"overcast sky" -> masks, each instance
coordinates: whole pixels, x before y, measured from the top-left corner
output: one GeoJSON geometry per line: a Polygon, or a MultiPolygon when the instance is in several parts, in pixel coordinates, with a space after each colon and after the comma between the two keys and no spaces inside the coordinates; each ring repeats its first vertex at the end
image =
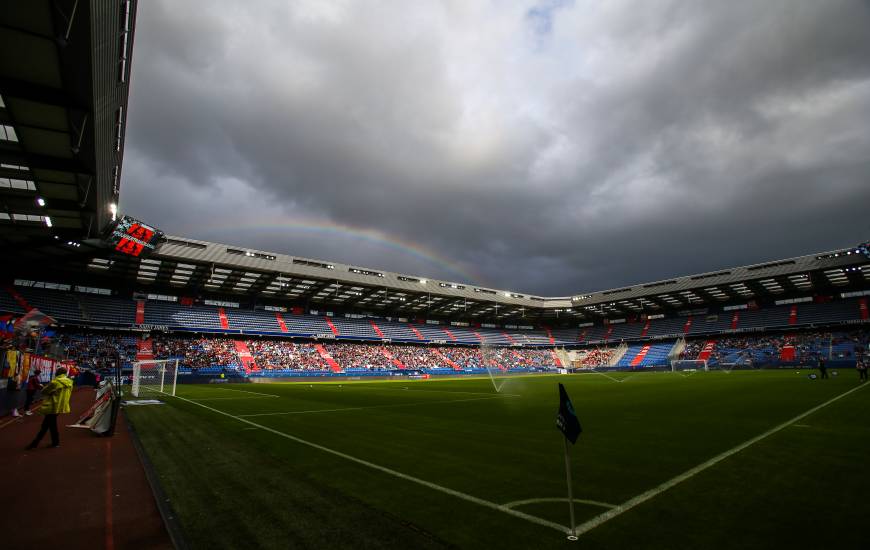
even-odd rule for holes
{"type": "Polygon", "coordinates": [[[173,234],[277,252],[549,296],[567,295],[849,246],[870,237],[870,8],[868,0],[667,1],[282,0],[151,0],[139,2],[120,210],[173,234]]]}

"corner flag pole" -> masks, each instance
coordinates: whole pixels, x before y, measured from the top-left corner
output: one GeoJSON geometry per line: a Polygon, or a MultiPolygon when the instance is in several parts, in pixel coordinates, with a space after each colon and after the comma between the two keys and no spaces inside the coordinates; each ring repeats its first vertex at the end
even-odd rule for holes
{"type": "Polygon", "coordinates": [[[574,541],[578,540],[576,533],[576,527],[574,511],[573,494],[570,463],[568,448],[568,441],[575,445],[578,437],[582,431],[582,428],[572,403],[562,383],[558,385],[560,397],[560,404],[558,413],[556,419],[556,426],[562,433],[564,437],[564,446],[566,474],[566,478],[568,490],[568,499],[571,525],[568,534],[568,540],[574,541]]]}
{"type": "Polygon", "coordinates": [[[572,482],[570,465],[568,447],[568,441],[566,436],[563,440],[565,455],[566,478],[567,482],[570,519],[570,531],[568,537],[569,540],[577,540],[575,528],[576,524],[575,519],[573,496],[572,482]]]}

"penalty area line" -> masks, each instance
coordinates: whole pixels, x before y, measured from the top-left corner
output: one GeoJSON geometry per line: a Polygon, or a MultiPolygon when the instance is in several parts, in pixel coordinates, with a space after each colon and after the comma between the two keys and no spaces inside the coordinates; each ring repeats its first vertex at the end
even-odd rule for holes
{"type": "Polygon", "coordinates": [[[300,438],[220,410],[182,397],[174,396],[178,399],[203,408],[281,437],[341,458],[400,479],[414,483],[477,505],[510,515],[544,527],[548,527],[567,534],[570,530],[565,526],[534,516],[520,512],[492,502],[397,471],[313,442],[305,440],[300,438]]]}
{"type": "Polygon", "coordinates": [[[643,503],[706,470],[724,460],[763,440],[866,386],[862,385],[853,388],[834,397],[730,449],[639,495],[577,526],[574,534],[578,536],[586,533],[643,503]]]}
{"type": "Polygon", "coordinates": [[[276,398],[280,398],[281,396],[273,394],[269,394],[260,392],[256,392],[245,390],[241,390],[216,386],[211,389],[217,389],[221,390],[237,392],[257,395],[262,396],[266,396],[276,398]]]}

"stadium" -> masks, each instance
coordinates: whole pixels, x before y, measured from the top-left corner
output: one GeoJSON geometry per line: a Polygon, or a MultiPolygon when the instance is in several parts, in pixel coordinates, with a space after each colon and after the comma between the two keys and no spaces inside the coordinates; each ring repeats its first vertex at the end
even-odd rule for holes
{"type": "Polygon", "coordinates": [[[865,520],[870,484],[863,473],[870,451],[866,366],[870,359],[870,240],[859,234],[836,249],[595,290],[579,280],[571,295],[554,296],[328,258],[310,257],[169,233],[120,209],[133,50],[139,6],[137,0],[12,3],[0,9],[0,39],[5,52],[0,63],[0,245],[4,261],[0,299],[3,344],[0,416],[0,453],[10,468],[7,486],[17,511],[4,517],[10,547],[155,548],[571,548],[866,548],[870,542],[865,520]],[[61,416],[61,448],[22,450],[39,428],[40,388],[60,370],[77,374],[68,415],[61,416]]]}

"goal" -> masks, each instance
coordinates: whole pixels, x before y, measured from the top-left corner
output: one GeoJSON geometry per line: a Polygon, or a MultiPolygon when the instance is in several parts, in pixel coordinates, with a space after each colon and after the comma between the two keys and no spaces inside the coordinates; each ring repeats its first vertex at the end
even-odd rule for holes
{"type": "Polygon", "coordinates": [[[149,360],[137,361],[133,363],[133,374],[131,392],[134,397],[140,397],[145,395],[162,394],[175,396],[179,362],[178,358],[168,360],[149,360]]]}
{"type": "Polygon", "coordinates": [[[682,371],[708,371],[708,365],[706,360],[699,360],[671,360],[671,369],[673,372],[682,371]]]}

